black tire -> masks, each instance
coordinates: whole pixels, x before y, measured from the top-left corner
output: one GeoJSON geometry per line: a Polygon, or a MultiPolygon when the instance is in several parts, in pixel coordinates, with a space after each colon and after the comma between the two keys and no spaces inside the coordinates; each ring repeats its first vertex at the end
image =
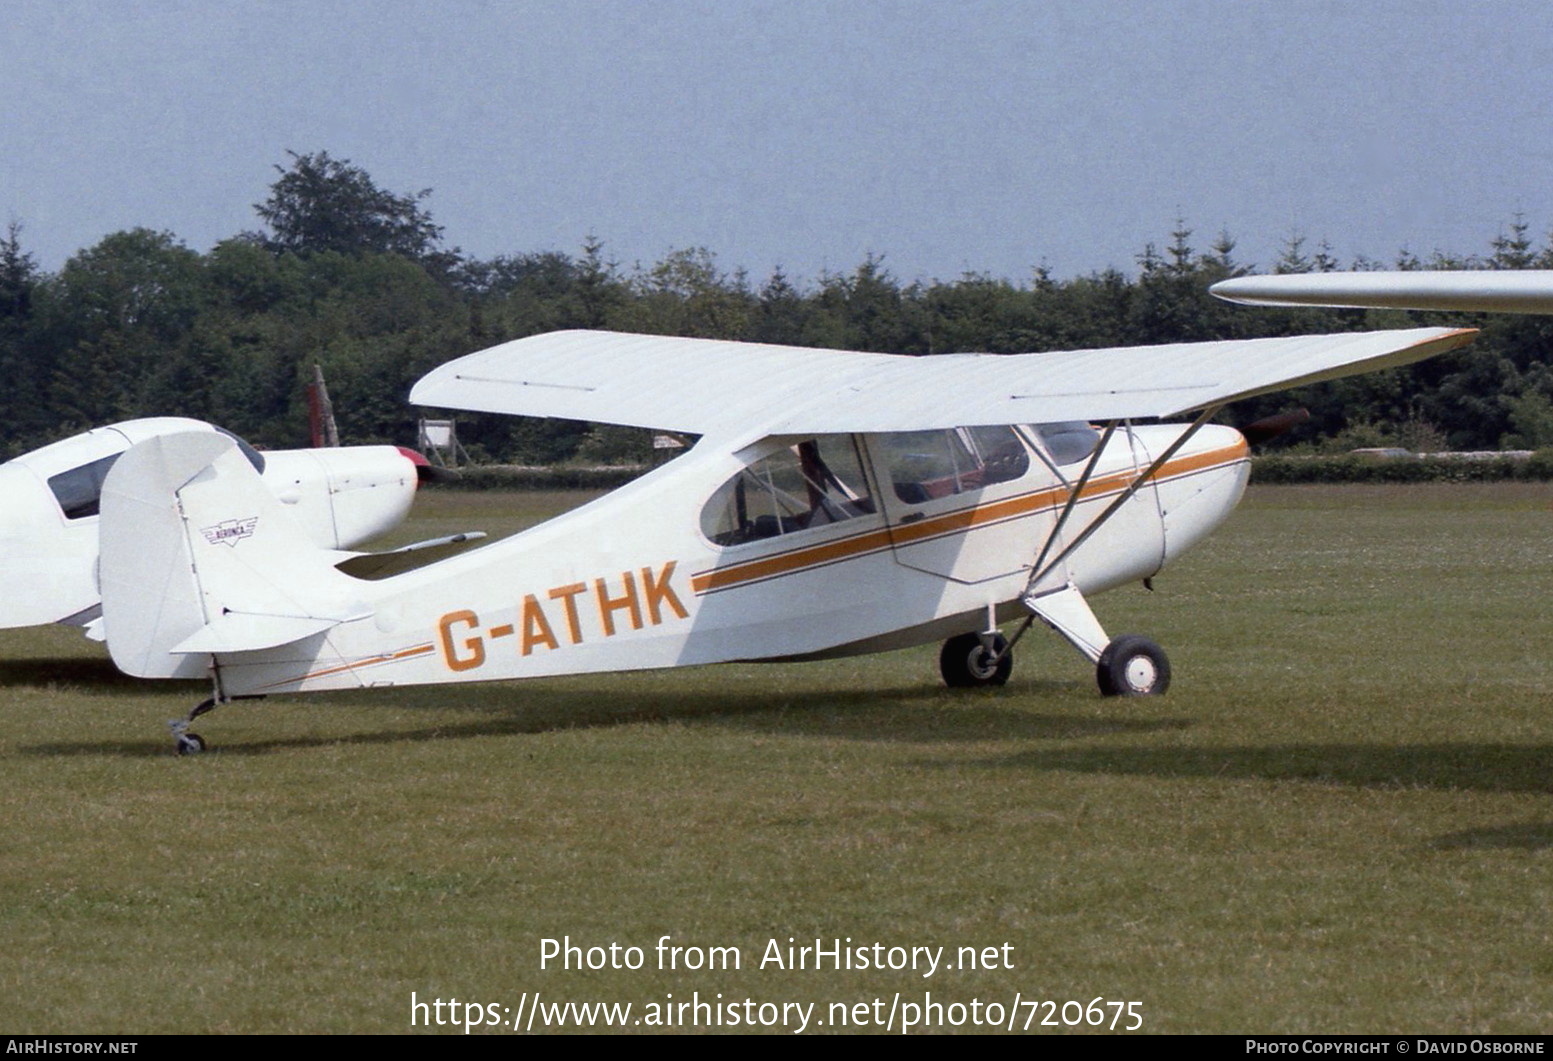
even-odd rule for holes
{"type": "Polygon", "coordinates": [[[940,669],[945,683],[952,688],[990,687],[1003,686],[1012,672],[1013,658],[1006,639],[999,633],[993,641],[996,663],[991,662],[978,634],[970,633],[950,638],[943,644],[940,655],[940,669]]]}
{"type": "Polygon", "coordinates": [[[1169,687],[1171,676],[1170,664],[1163,650],[1155,642],[1138,635],[1121,635],[1109,643],[1097,662],[1097,681],[1101,692],[1107,696],[1147,696],[1163,694],[1169,687]]]}
{"type": "Polygon", "coordinates": [[[186,733],[179,736],[176,741],[177,754],[181,756],[198,754],[206,750],[207,746],[205,741],[200,735],[193,733],[186,733]]]}

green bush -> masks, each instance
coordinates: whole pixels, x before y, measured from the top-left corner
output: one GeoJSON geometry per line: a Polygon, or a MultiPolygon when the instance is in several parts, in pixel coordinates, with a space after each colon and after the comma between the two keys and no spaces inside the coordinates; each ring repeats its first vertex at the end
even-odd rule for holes
{"type": "Polygon", "coordinates": [[[638,477],[648,469],[644,466],[582,467],[562,465],[547,466],[473,465],[458,469],[458,479],[442,484],[453,489],[474,490],[547,490],[574,489],[602,490],[616,488],[638,477]]]}
{"type": "Polygon", "coordinates": [[[1502,456],[1478,460],[1431,456],[1404,458],[1378,458],[1348,454],[1333,456],[1261,456],[1253,459],[1251,481],[1257,484],[1474,482],[1522,480],[1553,481],[1553,450],[1539,450],[1530,458],[1502,456]]]}

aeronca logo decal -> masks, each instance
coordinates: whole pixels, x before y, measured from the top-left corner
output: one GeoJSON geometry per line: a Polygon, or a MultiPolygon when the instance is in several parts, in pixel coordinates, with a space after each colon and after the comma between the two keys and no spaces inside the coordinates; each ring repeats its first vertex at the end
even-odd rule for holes
{"type": "Polygon", "coordinates": [[[201,532],[210,545],[224,544],[234,548],[239,540],[253,536],[258,520],[258,516],[239,519],[224,520],[212,526],[201,528],[201,532]]]}

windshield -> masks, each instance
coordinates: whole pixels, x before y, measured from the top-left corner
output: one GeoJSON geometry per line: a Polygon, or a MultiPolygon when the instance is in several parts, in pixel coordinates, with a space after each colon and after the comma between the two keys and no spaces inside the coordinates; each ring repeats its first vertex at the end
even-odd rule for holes
{"type": "Polygon", "coordinates": [[[1092,455],[1099,442],[1100,433],[1087,422],[1076,421],[1035,425],[1035,431],[1056,464],[1065,465],[1085,460],[1092,455]]]}

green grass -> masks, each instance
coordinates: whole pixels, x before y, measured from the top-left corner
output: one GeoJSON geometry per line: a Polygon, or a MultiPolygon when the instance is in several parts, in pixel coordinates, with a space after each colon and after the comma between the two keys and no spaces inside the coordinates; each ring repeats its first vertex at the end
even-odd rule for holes
{"type": "MultiPolygon", "coordinates": [[[[823,664],[756,666],[286,698],[224,708],[199,725],[215,752],[176,759],[163,725],[206,693],[200,686],[130,682],[71,630],[10,632],[0,644],[0,1029],[13,1032],[408,1031],[410,996],[514,1005],[525,990],[554,1000],[651,1002],[691,996],[820,1003],[889,1000],[1119,999],[1140,1002],[1147,1032],[1545,1032],[1553,1021],[1553,514],[1547,485],[1258,488],[1226,528],[1158,579],[1156,594],[1126,588],[1096,601],[1108,630],[1154,635],[1171,653],[1176,683],[1160,701],[1102,701],[1086,664],[1054,638],[1031,632],[1006,690],[953,695],[938,685],[933,648],[823,664]],[[757,969],[768,939],[1011,948],[1014,969],[937,973],[757,969]],[[581,945],[634,944],[648,951],[642,971],[540,971],[540,939],[567,936],[581,945]],[[657,971],[651,945],[665,933],[682,945],[740,947],[741,971],[657,971]]],[[[404,540],[480,526],[507,531],[577,500],[564,495],[427,494],[404,540]]]]}

